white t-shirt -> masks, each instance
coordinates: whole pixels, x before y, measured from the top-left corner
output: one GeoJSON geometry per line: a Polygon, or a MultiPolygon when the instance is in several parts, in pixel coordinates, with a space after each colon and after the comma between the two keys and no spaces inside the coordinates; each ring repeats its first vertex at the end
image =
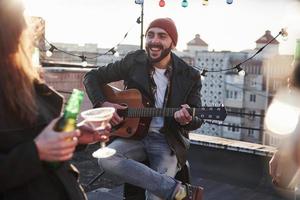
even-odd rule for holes
{"type": "MultiPolygon", "coordinates": [[[[162,69],[155,67],[154,66],[155,70],[153,76],[154,81],[157,87],[155,95],[155,107],[157,108],[161,108],[163,107],[164,99],[166,91],[168,84],[168,79],[165,75],[165,73],[166,69],[162,69]]],[[[164,121],[164,117],[153,117],[151,122],[150,124],[149,131],[158,132],[159,134],[159,130],[163,127],[164,121]]]]}

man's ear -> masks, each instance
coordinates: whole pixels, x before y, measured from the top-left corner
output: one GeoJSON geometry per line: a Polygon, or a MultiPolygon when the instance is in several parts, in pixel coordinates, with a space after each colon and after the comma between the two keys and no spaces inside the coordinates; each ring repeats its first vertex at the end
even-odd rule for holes
{"type": "Polygon", "coordinates": [[[174,42],[172,42],[172,47],[171,45],[172,50],[176,48],[176,44],[175,46],[174,42]]]}

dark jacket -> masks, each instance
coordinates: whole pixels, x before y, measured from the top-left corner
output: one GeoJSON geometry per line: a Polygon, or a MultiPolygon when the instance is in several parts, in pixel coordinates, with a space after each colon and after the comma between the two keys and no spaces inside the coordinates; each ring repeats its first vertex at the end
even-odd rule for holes
{"type": "MultiPolygon", "coordinates": [[[[60,115],[63,102],[63,98],[44,84],[36,85],[37,101],[39,114],[37,122],[33,125],[25,124],[21,122],[8,111],[0,97],[0,185],[0,199],[9,200],[82,200],[86,199],[84,194],[78,182],[78,172],[75,167],[65,162],[56,170],[49,168],[45,162],[40,161],[34,139],[47,125],[53,119],[60,115]]],[[[0,95],[3,95],[0,90],[0,95]]]]}
{"type": "MultiPolygon", "coordinates": [[[[143,96],[150,100],[150,105],[154,106],[154,98],[149,85],[149,67],[152,67],[144,50],[137,50],[137,51],[130,53],[124,58],[114,63],[109,64],[104,67],[100,67],[87,73],[84,78],[84,84],[89,98],[95,107],[106,100],[101,91],[101,85],[116,81],[123,80],[126,84],[128,89],[134,88],[139,90],[143,96]]],[[[182,104],[187,104],[191,107],[201,107],[201,101],[200,93],[201,85],[201,81],[199,72],[187,64],[181,59],[172,53],[172,75],[171,80],[170,93],[168,98],[167,107],[180,108],[182,104]]],[[[188,131],[198,129],[201,125],[203,121],[196,117],[187,126],[182,126],[173,118],[165,118],[165,122],[163,130],[171,149],[176,155],[181,166],[185,163],[186,159],[187,149],[189,148],[188,131]]]]}

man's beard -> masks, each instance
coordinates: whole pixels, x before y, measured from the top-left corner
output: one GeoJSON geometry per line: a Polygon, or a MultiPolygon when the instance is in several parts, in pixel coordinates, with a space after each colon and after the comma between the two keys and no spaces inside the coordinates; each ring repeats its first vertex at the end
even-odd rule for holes
{"type": "Polygon", "coordinates": [[[158,47],[162,49],[163,49],[163,46],[161,45],[151,45],[151,44],[147,46],[146,49],[148,56],[149,59],[152,64],[160,62],[162,60],[171,52],[172,48],[172,44],[171,43],[170,47],[163,50],[161,52],[160,56],[157,58],[152,58],[150,55],[150,48],[153,47],[158,47]]]}

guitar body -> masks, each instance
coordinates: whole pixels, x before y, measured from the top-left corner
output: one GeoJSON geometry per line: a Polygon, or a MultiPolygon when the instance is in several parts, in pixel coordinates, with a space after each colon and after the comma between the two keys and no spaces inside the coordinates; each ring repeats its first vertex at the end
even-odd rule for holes
{"type": "MultiPolygon", "coordinates": [[[[113,136],[117,136],[125,138],[138,139],[140,139],[144,137],[148,132],[149,126],[152,118],[147,117],[133,118],[129,118],[125,117],[123,122],[120,124],[112,128],[112,132],[111,133],[113,136]]],[[[121,91],[108,85],[104,85],[102,90],[107,100],[107,101],[127,106],[129,108],[144,108],[143,99],[141,94],[138,90],[134,89],[130,89],[123,91],[121,91]]]]}
{"type": "MultiPolygon", "coordinates": [[[[182,108],[155,108],[143,105],[149,105],[148,101],[141,94],[137,89],[130,89],[122,91],[109,85],[106,85],[102,87],[103,94],[106,96],[107,101],[125,106],[127,106],[127,109],[118,109],[117,112],[119,116],[124,117],[124,121],[120,124],[112,127],[112,136],[116,136],[125,138],[140,139],[144,137],[148,132],[149,127],[152,117],[173,117],[175,112],[182,108]]],[[[222,107],[211,107],[191,108],[187,108],[189,114],[193,117],[197,116],[201,119],[216,120],[221,121],[225,120],[227,115],[225,107],[221,106],[222,107]]]]}

